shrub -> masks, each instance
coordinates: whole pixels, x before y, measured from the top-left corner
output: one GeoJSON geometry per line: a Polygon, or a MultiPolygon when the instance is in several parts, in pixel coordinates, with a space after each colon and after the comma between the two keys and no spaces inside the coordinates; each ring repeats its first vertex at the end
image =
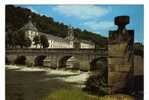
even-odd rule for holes
{"type": "Polygon", "coordinates": [[[97,73],[95,73],[89,77],[85,84],[87,86],[83,89],[86,91],[87,91],[92,94],[100,95],[104,95],[108,94],[107,81],[105,77],[104,78],[103,74],[97,73]]]}

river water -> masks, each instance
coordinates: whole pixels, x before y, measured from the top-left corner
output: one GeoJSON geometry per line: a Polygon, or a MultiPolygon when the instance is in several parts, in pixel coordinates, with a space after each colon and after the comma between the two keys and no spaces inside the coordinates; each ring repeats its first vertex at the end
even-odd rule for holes
{"type": "Polygon", "coordinates": [[[74,83],[76,82],[78,84],[79,82],[80,86],[81,86],[88,76],[88,73],[75,72],[67,71],[58,71],[50,70],[42,68],[29,68],[22,66],[15,66],[7,65],[6,68],[6,100],[37,100],[49,94],[58,89],[65,88],[70,88],[75,85],[74,84],[70,84],[71,82],[74,83]],[[81,78],[82,76],[82,80],[81,78]]]}

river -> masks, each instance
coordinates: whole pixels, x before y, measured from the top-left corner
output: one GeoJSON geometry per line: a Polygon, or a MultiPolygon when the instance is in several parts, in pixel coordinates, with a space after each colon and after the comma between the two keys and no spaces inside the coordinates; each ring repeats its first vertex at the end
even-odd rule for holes
{"type": "Polygon", "coordinates": [[[41,98],[58,89],[65,88],[70,88],[75,86],[80,87],[82,87],[89,74],[88,72],[84,72],[76,71],[75,72],[62,70],[55,70],[47,68],[39,68],[35,67],[29,68],[25,66],[6,65],[6,100],[37,100],[40,98],[41,98]]]}

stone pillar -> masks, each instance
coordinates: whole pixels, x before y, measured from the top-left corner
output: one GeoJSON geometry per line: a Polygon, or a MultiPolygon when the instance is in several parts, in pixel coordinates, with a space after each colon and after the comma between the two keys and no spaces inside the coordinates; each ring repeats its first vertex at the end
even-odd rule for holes
{"type": "Polygon", "coordinates": [[[89,57],[86,56],[88,55],[80,55],[75,57],[78,59],[81,72],[82,71],[89,71],[90,69],[90,61],[89,57]]]}
{"type": "Polygon", "coordinates": [[[36,56],[25,56],[26,58],[26,65],[29,67],[31,67],[35,65],[35,60],[36,56]]]}
{"type": "Polygon", "coordinates": [[[56,69],[57,67],[57,56],[51,55],[47,56],[44,60],[43,66],[44,66],[56,69]]]}
{"type": "Polygon", "coordinates": [[[129,17],[127,16],[119,16],[115,18],[115,25],[119,26],[118,27],[118,29],[114,31],[110,31],[109,33],[108,48],[108,86],[109,94],[112,94],[118,92],[122,92],[126,85],[133,71],[133,51],[134,35],[134,31],[132,30],[128,30],[124,27],[128,24],[129,24],[129,17]]]}

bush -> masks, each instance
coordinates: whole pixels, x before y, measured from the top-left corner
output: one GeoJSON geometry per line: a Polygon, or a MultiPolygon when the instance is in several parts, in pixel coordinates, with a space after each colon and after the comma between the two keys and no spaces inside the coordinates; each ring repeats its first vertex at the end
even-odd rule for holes
{"type": "Polygon", "coordinates": [[[97,73],[95,73],[89,77],[85,84],[87,86],[83,89],[86,91],[87,91],[92,94],[100,95],[104,95],[108,94],[107,81],[105,77],[104,78],[103,74],[97,73]]]}

